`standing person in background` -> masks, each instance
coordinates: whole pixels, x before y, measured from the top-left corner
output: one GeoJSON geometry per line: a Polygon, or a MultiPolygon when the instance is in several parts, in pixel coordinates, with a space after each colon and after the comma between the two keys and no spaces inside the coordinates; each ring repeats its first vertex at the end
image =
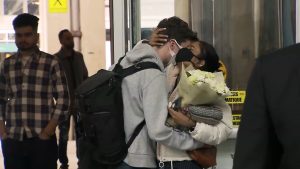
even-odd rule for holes
{"type": "MultiPolygon", "coordinates": [[[[67,145],[68,141],[68,136],[70,125],[70,118],[72,114],[75,122],[76,142],[76,146],[78,150],[78,145],[77,140],[80,136],[80,132],[78,131],[77,116],[77,107],[75,103],[75,90],[88,76],[88,72],[84,60],[83,55],[79,52],[74,50],[74,42],[72,33],[69,30],[65,29],[60,31],[58,36],[61,44],[61,48],[59,52],[55,54],[61,62],[65,72],[67,78],[68,86],[70,93],[70,107],[68,116],[66,120],[59,124],[59,128],[60,132],[59,137],[59,143],[58,148],[59,160],[61,164],[60,169],[68,169],[67,145]]],[[[78,158],[78,152],[77,155],[78,158]]]]}
{"type": "Polygon", "coordinates": [[[15,43],[18,48],[18,52],[10,57],[5,59],[1,67],[0,76],[0,133],[5,169],[57,169],[57,145],[55,133],[56,127],[60,121],[64,120],[68,112],[69,106],[69,97],[66,79],[64,73],[57,57],[51,55],[41,51],[37,46],[39,36],[37,32],[38,28],[38,22],[39,18],[30,14],[24,13],[17,16],[13,21],[13,25],[15,32],[15,43]]]}

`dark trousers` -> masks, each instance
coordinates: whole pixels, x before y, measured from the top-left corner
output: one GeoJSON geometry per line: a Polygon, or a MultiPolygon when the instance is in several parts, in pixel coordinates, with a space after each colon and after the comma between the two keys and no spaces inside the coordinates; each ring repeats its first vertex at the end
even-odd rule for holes
{"type": "MultiPolygon", "coordinates": [[[[59,136],[58,153],[58,157],[61,164],[64,165],[68,165],[67,148],[68,140],[70,125],[70,115],[68,119],[64,121],[59,124],[59,131],[60,129],[59,136]]],[[[76,113],[71,113],[71,116],[72,114],[74,119],[75,125],[76,145],[76,149],[77,159],[78,157],[78,141],[77,141],[80,136],[80,133],[78,128],[77,115],[76,113]]]]}
{"type": "Polygon", "coordinates": [[[152,169],[150,168],[141,168],[129,166],[127,163],[123,162],[115,169],[152,169]]]}
{"type": "Polygon", "coordinates": [[[57,169],[57,146],[56,137],[54,136],[47,140],[42,140],[38,138],[26,138],[22,141],[12,139],[8,139],[2,140],[2,151],[4,159],[4,163],[5,169],[57,169]]]}
{"type": "Polygon", "coordinates": [[[189,161],[185,160],[187,161],[182,161],[164,162],[159,165],[160,167],[157,168],[161,169],[203,169],[202,167],[198,165],[195,161],[189,161]]]}

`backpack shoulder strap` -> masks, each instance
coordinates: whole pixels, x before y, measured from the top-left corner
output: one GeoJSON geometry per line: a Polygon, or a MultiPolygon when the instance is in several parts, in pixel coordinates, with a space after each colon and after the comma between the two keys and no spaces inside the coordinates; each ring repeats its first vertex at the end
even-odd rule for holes
{"type": "MultiPolygon", "coordinates": [[[[151,62],[140,62],[136,64],[127,68],[123,69],[119,69],[119,72],[118,72],[121,77],[124,78],[127,76],[131,75],[139,71],[146,69],[159,69],[157,70],[161,71],[160,67],[155,63],[151,62]]],[[[145,124],[145,120],[143,120],[135,129],[132,135],[127,143],[127,148],[129,148],[133,142],[144,126],[145,124]]],[[[120,61],[125,57],[122,57],[118,62],[117,66],[118,65],[120,65],[120,61]]]]}
{"type": "Polygon", "coordinates": [[[126,145],[127,145],[127,150],[129,148],[137,136],[140,132],[144,126],[145,124],[145,120],[144,120],[139,124],[138,125],[135,129],[132,135],[126,145]]]}
{"type": "Polygon", "coordinates": [[[125,77],[133,74],[139,71],[146,69],[157,69],[161,71],[160,67],[155,63],[153,62],[140,62],[136,64],[127,68],[123,69],[121,73],[120,74],[122,78],[126,78],[125,77]]]}
{"type": "MultiPolygon", "coordinates": [[[[123,69],[123,70],[120,74],[122,78],[126,78],[125,77],[133,74],[139,71],[146,69],[159,69],[157,70],[161,71],[160,67],[155,63],[151,62],[140,62],[136,64],[127,68],[123,69]]],[[[127,148],[129,148],[133,142],[144,126],[145,124],[145,120],[143,120],[135,129],[132,135],[127,143],[127,148]]]]}
{"type": "Polygon", "coordinates": [[[125,55],[120,58],[119,59],[117,63],[116,65],[115,63],[115,66],[112,71],[116,73],[122,72],[123,69],[120,63],[122,63],[120,62],[124,59],[126,55],[125,55]]]}

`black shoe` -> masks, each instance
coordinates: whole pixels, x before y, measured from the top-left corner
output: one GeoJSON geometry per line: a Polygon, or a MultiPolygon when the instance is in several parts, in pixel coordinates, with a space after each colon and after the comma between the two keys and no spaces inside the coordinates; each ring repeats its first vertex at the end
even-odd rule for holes
{"type": "Polygon", "coordinates": [[[59,169],[68,169],[69,167],[69,165],[67,164],[62,164],[59,169]]]}

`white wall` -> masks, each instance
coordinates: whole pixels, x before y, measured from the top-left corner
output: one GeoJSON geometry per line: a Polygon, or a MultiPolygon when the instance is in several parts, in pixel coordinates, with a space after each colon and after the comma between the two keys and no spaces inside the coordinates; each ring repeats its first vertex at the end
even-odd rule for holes
{"type": "Polygon", "coordinates": [[[90,0],[86,1],[80,1],[80,9],[81,19],[80,24],[81,22],[82,40],[82,52],[84,56],[88,69],[90,75],[95,73],[101,68],[105,68],[106,63],[105,60],[105,23],[104,0],[90,0]]]}
{"type": "MultiPolygon", "coordinates": [[[[80,20],[82,36],[81,41],[81,47],[85,62],[87,66],[90,75],[94,74],[100,69],[105,67],[105,40],[104,1],[100,0],[90,0],[88,1],[80,1],[80,20]]],[[[65,29],[71,29],[70,12],[70,0],[69,0],[68,9],[67,13],[48,13],[48,4],[46,4],[47,8],[46,16],[47,20],[47,26],[43,31],[48,33],[46,33],[46,45],[45,49],[52,54],[56,52],[60,49],[60,44],[58,38],[58,34],[60,30],[65,29]]]]}
{"type": "Polygon", "coordinates": [[[70,29],[70,3],[69,1],[67,12],[65,13],[49,13],[48,7],[48,3],[44,4],[41,4],[41,8],[43,5],[45,9],[45,12],[39,17],[42,19],[45,17],[46,20],[45,25],[40,25],[40,26],[42,30],[41,37],[40,36],[41,40],[45,45],[45,49],[48,53],[53,54],[60,50],[61,45],[58,38],[58,33],[63,29],[70,29]],[[45,39],[42,38],[44,37],[45,39]]]}
{"type": "MultiPolygon", "coordinates": [[[[105,7],[104,0],[87,0],[85,1],[79,0],[80,4],[80,19],[82,36],[81,43],[81,47],[87,67],[88,67],[89,75],[96,73],[100,68],[105,68],[105,19],[104,11],[105,7]]],[[[48,1],[40,0],[40,19],[39,23],[40,43],[40,49],[51,54],[56,53],[60,48],[60,44],[58,38],[58,34],[60,30],[65,29],[71,29],[70,10],[70,2],[75,0],[68,0],[68,7],[66,13],[50,13],[48,9],[48,1]]],[[[10,32],[14,32],[12,25],[12,21],[15,16],[6,16],[0,15],[0,31],[10,32]]],[[[3,5],[0,0],[0,9],[2,9],[3,5]]]]}
{"type": "Polygon", "coordinates": [[[189,14],[190,16],[189,7],[189,1],[187,0],[175,0],[175,15],[183,20],[188,23],[189,23],[189,14]]]}
{"type": "Polygon", "coordinates": [[[14,17],[15,16],[0,16],[0,29],[3,30],[10,30],[14,32],[13,30],[12,21],[14,17]]]}
{"type": "MultiPolygon", "coordinates": [[[[141,3],[141,27],[144,28],[155,28],[157,25],[162,19],[174,16],[175,12],[173,11],[175,10],[174,5],[174,0],[141,0],[140,5],[141,3]]],[[[189,1],[187,0],[181,0],[184,1],[189,1]]]]}

